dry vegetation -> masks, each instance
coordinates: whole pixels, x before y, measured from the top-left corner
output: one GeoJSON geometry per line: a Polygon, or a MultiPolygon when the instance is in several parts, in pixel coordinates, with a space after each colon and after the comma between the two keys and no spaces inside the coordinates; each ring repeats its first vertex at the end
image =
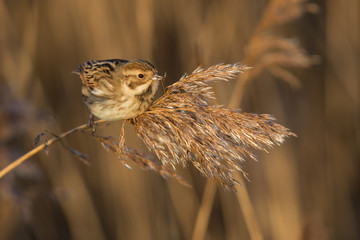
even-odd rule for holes
{"type": "MultiPolygon", "coordinates": [[[[168,1],[162,0],[110,1],[0,1],[0,165],[1,169],[33,147],[33,138],[44,129],[59,133],[85,122],[89,113],[80,97],[80,80],[70,74],[78,64],[90,59],[122,58],[127,59],[144,58],[154,63],[161,72],[167,72],[168,85],[176,82],[184,72],[189,72],[200,65],[214,67],[199,69],[168,88],[147,112],[135,120],[134,125],[115,123],[98,129],[95,135],[71,134],[52,147],[30,159],[0,179],[0,239],[277,239],[359,239],[359,179],[356,171],[359,166],[359,55],[359,3],[355,0],[347,0],[342,4],[333,0],[323,3],[297,0],[245,1],[168,1]],[[248,114],[244,112],[267,113],[276,116],[279,122],[296,132],[299,137],[290,139],[281,147],[272,148],[267,155],[256,151],[258,162],[240,163],[240,159],[253,156],[245,150],[262,149],[279,141],[290,132],[275,123],[268,136],[258,127],[253,137],[246,132],[255,120],[260,124],[273,122],[269,115],[248,114]],[[235,187],[238,193],[224,191],[198,173],[197,168],[208,176],[213,176],[231,189],[233,180],[244,182],[236,173],[231,177],[221,173],[237,167],[249,173],[251,181],[235,187]],[[217,65],[215,64],[240,62],[253,68],[239,75],[238,80],[211,84],[218,100],[207,101],[210,96],[207,81],[227,79],[242,70],[241,65],[217,65]],[[151,171],[144,171],[131,161],[182,181],[186,180],[193,188],[184,187],[171,179],[165,180],[151,171]],[[119,141],[109,136],[121,133],[120,142],[124,163],[105,151],[98,143],[118,154],[119,141]],[[176,171],[166,165],[183,164],[184,156],[190,148],[195,155],[189,155],[187,167],[176,171]],[[188,133],[176,143],[167,133],[178,135],[180,122],[188,133]],[[74,154],[90,163],[90,168],[73,158],[74,154]],[[232,149],[236,146],[225,142],[234,142],[241,146],[250,144],[249,148],[232,149]],[[147,146],[165,165],[145,152],[147,146]],[[244,132],[237,133],[234,124],[243,126],[244,132]],[[199,140],[192,133],[204,130],[199,140]],[[199,101],[195,107],[187,105],[192,101],[199,101]],[[129,172],[122,164],[133,167],[129,172]],[[215,151],[203,151],[209,147],[215,151]],[[87,153],[89,159],[79,153],[87,153]],[[175,90],[184,87],[186,91],[175,90]]],[[[41,137],[48,145],[53,135],[49,132],[41,137]]]]}
{"type": "Polygon", "coordinates": [[[207,177],[214,179],[222,184],[228,189],[234,189],[234,184],[238,182],[230,174],[235,170],[241,171],[246,175],[241,166],[241,162],[248,158],[256,159],[249,149],[265,150],[275,144],[280,145],[286,136],[295,135],[284,127],[274,122],[273,116],[266,115],[242,113],[235,109],[227,109],[221,106],[209,105],[209,101],[213,96],[208,84],[217,80],[226,80],[233,78],[235,74],[244,71],[247,67],[237,64],[231,65],[216,65],[206,69],[198,68],[192,74],[184,76],[176,83],[168,87],[164,95],[153,104],[150,109],[136,118],[134,124],[138,135],[150,150],[154,152],[164,165],[170,165],[174,167],[178,164],[185,166],[190,162],[207,177]]]}

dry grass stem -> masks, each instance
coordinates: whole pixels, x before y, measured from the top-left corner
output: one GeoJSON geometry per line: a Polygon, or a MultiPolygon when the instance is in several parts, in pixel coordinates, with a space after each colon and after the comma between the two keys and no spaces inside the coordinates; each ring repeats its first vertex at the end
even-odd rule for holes
{"type": "Polygon", "coordinates": [[[209,180],[205,186],[205,187],[202,200],[201,199],[201,204],[199,208],[192,236],[192,240],[205,239],[207,226],[208,224],[208,220],[210,217],[211,211],[215,197],[216,193],[216,186],[215,182],[209,180]]]}
{"type": "Polygon", "coordinates": [[[256,216],[254,207],[250,198],[246,185],[243,184],[243,181],[241,175],[237,173],[235,173],[236,178],[239,179],[240,184],[241,182],[241,187],[237,188],[239,190],[238,191],[236,195],[242,213],[244,217],[245,223],[249,232],[250,238],[253,240],[262,240],[264,239],[259,223],[256,216]]]}
{"type": "MultiPolygon", "coordinates": [[[[18,166],[31,157],[39,152],[43,150],[45,150],[54,143],[74,133],[85,129],[90,127],[86,124],[81,125],[70,130],[52,138],[49,140],[47,140],[42,144],[33,149],[11,163],[3,169],[0,172],[0,178],[4,177],[5,175],[13,170],[18,166]]],[[[39,134],[39,135],[35,140],[35,144],[36,144],[40,141],[39,137],[43,134],[39,134]]],[[[101,120],[99,120],[94,123],[96,124],[102,123],[105,121],[101,120]]]]}

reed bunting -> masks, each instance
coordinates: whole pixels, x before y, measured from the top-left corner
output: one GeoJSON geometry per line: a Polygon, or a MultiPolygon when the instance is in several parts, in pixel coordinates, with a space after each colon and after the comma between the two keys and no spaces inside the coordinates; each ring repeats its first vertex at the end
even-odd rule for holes
{"type": "MultiPolygon", "coordinates": [[[[73,72],[79,75],[82,81],[82,93],[83,99],[92,114],[97,117],[104,120],[109,121],[124,119],[131,119],[136,117],[148,109],[158,88],[160,80],[164,77],[159,75],[155,67],[150,63],[144,60],[139,59],[130,61],[119,59],[111,59],[109,60],[95,60],[89,61],[81,65],[73,72]]],[[[89,118],[93,118],[91,114],[89,118]]]]}

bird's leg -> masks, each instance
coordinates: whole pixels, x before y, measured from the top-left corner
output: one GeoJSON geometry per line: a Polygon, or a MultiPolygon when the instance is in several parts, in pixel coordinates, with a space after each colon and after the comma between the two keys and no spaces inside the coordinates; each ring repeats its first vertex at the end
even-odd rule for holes
{"type": "Polygon", "coordinates": [[[133,119],[126,119],[133,125],[135,125],[135,118],[131,118],[133,119]]]}
{"type": "Polygon", "coordinates": [[[131,168],[126,162],[126,153],[127,149],[125,145],[125,132],[124,127],[125,121],[123,121],[123,125],[122,123],[119,139],[118,150],[117,152],[119,160],[129,169],[131,169],[131,168]]]}
{"type": "Polygon", "coordinates": [[[92,128],[92,132],[93,134],[96,130],[97,125],[94,123],[94,115],[91,113],[88,120],[87,125],[89,128],[92,128]]]}

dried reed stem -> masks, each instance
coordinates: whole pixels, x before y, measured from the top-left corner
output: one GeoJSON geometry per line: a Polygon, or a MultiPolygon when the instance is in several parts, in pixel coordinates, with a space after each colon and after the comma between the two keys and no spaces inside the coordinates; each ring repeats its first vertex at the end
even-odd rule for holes
{"type": "MultiPolygon", "coordinates": [[[[53,144],[54,143],[80,130],[82,130],[90,127],[86,124],[84,124],[63,133],[56,137],[54,137],[42,144],[33,149],[11,163],[3,169],[0,172],[0,179],[6,175],[8,173],[13,170],[18,166],[28,159],[42,150],[47,148],[53,144]]],[[[105,121],[101,120],[99,120],[94,123],[96,124],[102,123],[105,121]]]]}
{"type": "Polygon", "coordinates": [[[208,180],[206,185],[198,212],[196,220],[192,237],[192,240],[195,240],[204,239],[205,237],[208,222],[216,193],[216,184],[214,181],[208,180]]]}
{"type": "Polygon", "coordinates": [[[240,174],[236,173],[235,174],[236,176],[239,181],[242,185],[236,189],[239,191],[236,194],[237,199],[242,213],[244,217],[245,223],[249,232],[250,238],[253,240],[260,240],[264,239],[261,229],[259,225],[258,220],[255,213],[254,207],[250,199],[250,197],[247,188],[245,184],[243,184],[242,176],[240,174]]]}

